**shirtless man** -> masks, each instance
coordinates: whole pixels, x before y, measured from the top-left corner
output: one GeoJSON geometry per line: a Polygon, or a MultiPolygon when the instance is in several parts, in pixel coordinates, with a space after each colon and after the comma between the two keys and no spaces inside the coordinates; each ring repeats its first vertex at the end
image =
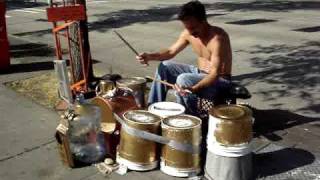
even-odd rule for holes
{"type": "MultiPolygon", "coordinates": [[[[221,28],[210,25],[207,21],[204,5],[197,1],[192,1],[183,5],[178,15],[179,20],[181,21],[185,28],[180,35],[176,42],[168,48],[159,52],[149,53],[143,53],[136,57],[141,64],[147,65],[151,61],[161,61],[156,73],[156,78],[175,84],[175,89],[177,92],[177,102],[185,106],[187,111],[187,113],[195,115],[196,101],[197,96],[209,99],[214,99],[218,91],[222,90],[230,85],[230,80],[232,61],[232,56],[230,42],[228,34],[221,28]],[[198,67],[190,65],[178,63],[171,61],[165,61],[173,58],[181,51],[190,44],[192,46],[193,50],[198,56],[198,67]]],[[[165,100],[167,89],[164,85],[154,81],[151,87],[148,102],[150,104],[163,101],[165,100]]]]}

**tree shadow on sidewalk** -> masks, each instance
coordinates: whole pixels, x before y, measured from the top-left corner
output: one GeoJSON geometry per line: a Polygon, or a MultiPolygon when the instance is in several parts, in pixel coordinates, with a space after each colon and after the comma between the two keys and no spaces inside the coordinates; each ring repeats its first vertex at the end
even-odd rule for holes
{"type": "Polygon", "coordinates": [[[274,141],[280,140],[282,138],[272,133],[280,130],[284,130],[297,126],[313,122],[320,122],[320,118],[315,118],[307,117],[290,112],[291,111],[277,109],[263,110],[258,109],[254,108],[251,108],[253,112],[253,117],[255,118],[254,127],[254,136],[257,137],[262,135],[263,136],[267,137],[269,140],[274,141]]]}
{"type": "MultiPolygon", "coordinates": [[[[311,153],[307,151],[302,149],[292,148],[284,148],[284,149],[268,152],[257,154],[255,154],[254,159],[254,167],[255,177],[258,178],[266,177],[288,172],[300,167],[302,167],[311,164],[315,161],[315,156],[311,153]]],[[[295,175],[299,175],[301,174],[297,174],[295,175]]]]}
{"type": "Polygon", "coordinates": [[[46,57],[51,56],[55,56],[55,50],[51,47],[47,46],[49,45],[38,43],[22,43],[24,44],[10,45],[10,53],[11,57],[16,58],[26,57],[31,56],[37,57],[38,56],[44,56],[46,57]]]}
{"type": "Polygon", "coordinates": [[[261,69],[261,71],[257,71],[252,73],[244,74],[233,77],[234,81],[240,81],[243,86],[254,86],[258,89],[251,95],[261,97],[264,102],[269,104],[274,107],[283,109],[284,98],[290,98],[290,97],[298,99],[305,103],[305,107],[296,110],[305,113],[320,113],[319,98],[319,93],[318,89],[320,84],[320,43],[316,41],[309,41],[297,45],[277,44],[266,46],[257,45],[252,47],[253,50],[248,51],[244,50],[241,51],[255,56],[248,60],[254,68],[261,69]],[[281,103],[277,102],[278,99],[283,99],[281,103]],[[263,85],[263,87],[259,87],[259,85],[263,85]]]}
{"type": "Polygon", "coordinates": [[[48,7],[48,4],[44,2],[38,2],[35,0],[6,0],[6,2],[7,10],[11,10],[25,8],[44,7],[48,7]]]}
{"type": "Polygon", "coordinates": [[[320,2],[312,1],[296,1],[280,0],[282,1],[266,0],[261,1],[259,0],[255,0],[257,1],[243,2],[219,2],[208,5],[208,9],[213,9],[211,10],[217,9],[224,10],[232,12],[233,11],[260,11],[279,12],[286,12],[294,10],[319,10],[320,8],[320,2]]]}
{"type": "Polygon", "coordinates": [[[28,72],[41,71],[46,70],[50,70],[54,69],[54,66],[52,61],[50,62],[38,62],[23,64],[11,64],[9,69],[5,71],[1,71],[0,74],[10,74],[17,73],[28,72]]]}
{"type": "MultiPolygon", "coordinates": [[[[167,22],[172,21],[177,19],[176,15],[179,11],[181,5],[175,5],[171,6],[161,7],[156,6],[148,9],[137,9],[139,10],[131,9],[125,9],[117,11],[99,14],[94,16],[99,17],[98,21],[93,22],[88,24],[91,30],[95,30],[100,32],[104,32],[108,31],[112,28],[119,28],[131,25],[137,23],[145,24],[151,22],[167,22]]],[[[217,13],[218,14],[212,13],[214,14],[208,14],[208,17],[220,16],[225,14],[217,13]]]]}

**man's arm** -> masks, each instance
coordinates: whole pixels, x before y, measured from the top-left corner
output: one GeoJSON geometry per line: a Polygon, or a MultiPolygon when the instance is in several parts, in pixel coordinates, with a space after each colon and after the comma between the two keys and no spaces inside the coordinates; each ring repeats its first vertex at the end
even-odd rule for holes
{"type": "Polygon", "coordinates": [[[217,41],[214,42],[209,48],[212,53],[210,59],[210,70],[208,75],[206,76],[200,81],[192,87],[189,89],[193,92],[198,92],[198,91],[211,85],[217,80],[219,73],[219,69],[223,58],[226,58],[226,54],[225,47],[224,47],[227,42],[225,42],[226,40],[226,38],[222,36],[218,37],[217,36],[217,41]]]}
{"type": "Polygon", "coordinates": [[[157,61],[161,61],[170,59],[174,57],[182,50],[188,45],[187,35],[187,31],[183,31],[180,35],[176,42],[169,47],[168,49],[165,49],[155,53],[143,53],[136,57],[142,64],[148,64],[148,62],[153,60],[157,61]]]}

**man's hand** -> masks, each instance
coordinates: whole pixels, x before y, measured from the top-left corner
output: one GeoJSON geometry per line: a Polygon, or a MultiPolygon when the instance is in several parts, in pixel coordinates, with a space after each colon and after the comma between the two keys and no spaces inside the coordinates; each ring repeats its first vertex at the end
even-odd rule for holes
{"type": "Polygon", "coordinates": [[[176,84],[175,83],[174,88],[181,96],[185,96],[189,94],[192,94],[192,88],[188,87],[180,87],[180,86],[176,84]]]}
{"type": "Polygon", "coordinates": [[[147,53],[142,53],[137,56],[136,57],[137,61],[145,66],[149,66],[149,63],[148,63],[151,59],[150,55],[151,57],[151,55],[147,53]]]}

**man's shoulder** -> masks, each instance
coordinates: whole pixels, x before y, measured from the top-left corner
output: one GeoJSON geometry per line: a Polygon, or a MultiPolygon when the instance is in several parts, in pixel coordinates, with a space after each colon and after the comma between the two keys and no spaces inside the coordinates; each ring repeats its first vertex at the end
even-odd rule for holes
{"type": "Polygon", "coordinates": [[[210,44],[214,45],[217,44],[224,43],[229,41],[229,36],[227,32],[222,28],[215,26],[211,26],[212,38],[210,41],[210,44]]]}
{"type": "Polygon", "coordinates": [[[214,34],[216,38],[221,39],[228,38],[229,35],[228,34],[223,28],[216,26],[211,26],[211,30],[213,34],[214,34]]]}
{"type": "Polygon", "coordinates": [[[212,26],[212,38],[209,42],[208,45],[209,49],[214,49],[218,46],[223,45],[229,42],[229,38],[228,34],[224,31],[225,30],[221,28],[216,26],[212,26]]]}
{"type": "Polygon", "coordinates": [[[181,32],[180,37],[186,38],[187,39],[190,35],[189,31],[185,29],[181,32]]]}

